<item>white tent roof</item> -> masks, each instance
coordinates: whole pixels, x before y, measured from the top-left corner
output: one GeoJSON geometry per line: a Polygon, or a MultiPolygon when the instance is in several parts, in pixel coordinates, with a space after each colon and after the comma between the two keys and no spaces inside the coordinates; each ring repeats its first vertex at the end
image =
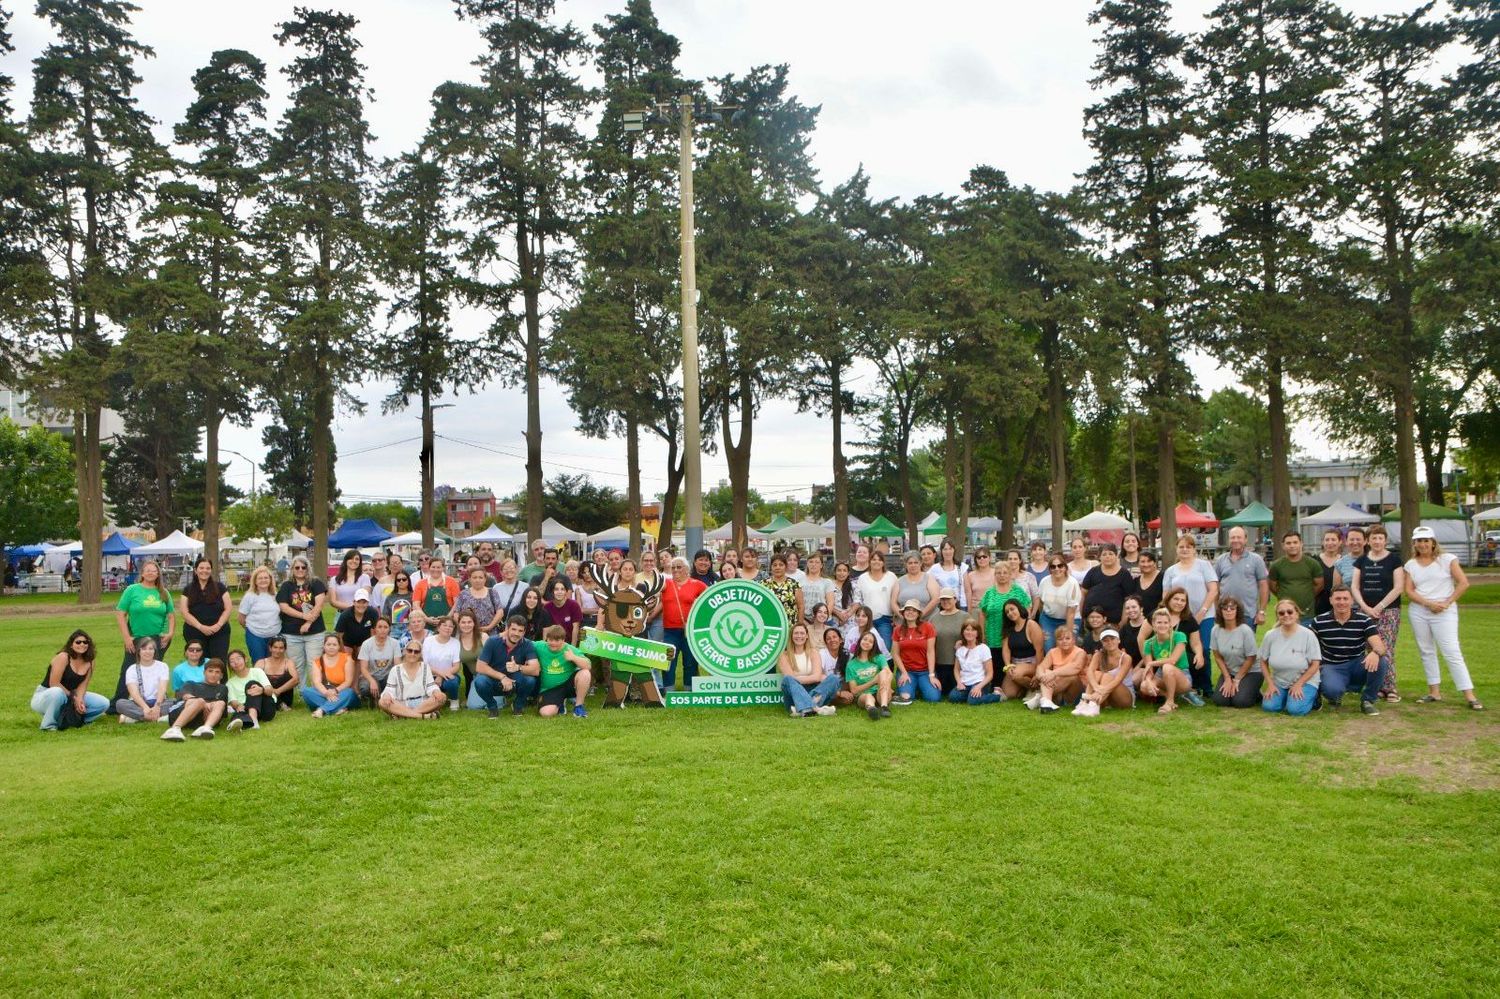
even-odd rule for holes
{"type": "Polygon", "coordinates": [[[1096,510],[1076,520],[1065,522],[1064,527],[1068,530],[1128,530],[1133,526],[1128,519],[1115,514],[1100,510],[1096,510]]]}
{"type": "Polygon", "coordinates": [[[305,549],[311,544],[312,539],[308,536],[295,529],[294,529],[289,537],[279,542],[275,547],[284,547],[290,549],[305,549]]]}
{"type": "MultiPolygon", "coordinates": [[[[1469,525],[1466,521],[1449,518],[1422,520],[1419,525],[1432,529],[1439,544],[1449,546],[1462,545],[1470,542],[1469,525]]],[[[1386,524],[1390,542],[1398,545],[1402,539],[1401,525],[1399,520],[1386,524]]]]}
{"type": "MultiPolygon", "coordinates": [[[[381,542],[381,546],[400,546],[421,545],[423,540],[421,531],[417,530],[398,535],[381,542]]],[[[441,545],[450,542],[454,539],[441,531],[434,530],[434,542],[441,545]]],[[[503,537],[499,538],[478,538],[478,540],[508,540],[509,536],[502,533],[503,537]]],[[[466,541],[475,539],[466,537],[466,541]]]]}
{"type": "Polygon", "coordinates": [[[1494,507],[1489,509],[1477,512],[1473,515],[1472,520],[1476,522],[1485,521],[1493,521],[1500,520],[1500,507],[1494,507]]]}
{"type": "Polygon", "coordinates": [[[619,525],[589,536],[587,540],[592,543],[615,542],[628,542],[630,533],[628,525],[619,525]]]}
{"type": "Polygon", "coordinates": [[[150,544],[142,545],[132,550],[130,554],[133,558],[152,555],[188,555],[195,554],[203,550],[204,544],[187,536],[178,530],[164,538],[150,544]]]}
{"type": "Polygon", "coordinates": [[[1374,523],[1380,519],[1377,515],[1358,510],[1343,503],[1336,503],[1324,509],[1300,518],[1299,524],[1305,526],[1317,526],[1374,523]]]}
{"type": "Polygon", "coordinates": [[[828,530],[821,525],[804,520],[772,533],[771,537],[781,540],[820,540],[828,536],[828,530]]]}
{"type": "Polygon", "coordinates": [[[43,554],[61,553],[76,554],[81,554],[83,550],[83,546],[81,541],[67,541],[54,545],[50,545],[45,549],[43,554]]]}
{"type": "Polygon", "coordinates": [[[1002,526],[1002,521],[996,517],[991,516],[968,521],[966,527],[967,531],[985,533],[999,531],[1002,526]]]}
{"type": "MultiPolygon", "coordinates": [[[[733,539],[733,526],[731,522],[705,534],[705,540],[712,541],[728,541],[733,539]]],[[[766,536],[760,532],[747,526],[746,531],[746,537],[751,540],[763,540],[766,536]]]]}
{"type": "Polygon", "coordinates": [[[1031,530],[1047,530],[1051,528],[1052,524],[1052,512],[1049,507],[1039,514],[1027,521],[1022,525],[1024,529],[1031,530]]]}
{"type": "Polygon", "coordinates": [[[464,540],[477,542],[484,541],[501,542],[513,540],[513,536],[500,528],[492,524],[484,530],[470,536],[464,540]]]}
{"type": "MultiPolygon", "coordinates": [[[[565,541],[586,541],[586,536],[563,525],[553,518],[546,518],[541,526],[540,539],[549,545],[553,545],[565,541]]],[[[529,536],[517,535],[512,540],[524,541],[529,544],[530,540],[529,536]]]]}
{"type": "Polygon", "coordinates": [[[939,519],[939,513],[935,511],[931,512],[918,523],[919,530],[924,529],[930,526],[939,519]]]}
{"type": "MultiPolygon", "coordinates": [[[[852,532],[857,532],[869,526],[869,523],[852,515],[848,515],[848,529],[852,532]]],[[[833,532],[836,528],[836,519],[831,517],[821,525],[824,530],[828,532],[833,532]]]]}

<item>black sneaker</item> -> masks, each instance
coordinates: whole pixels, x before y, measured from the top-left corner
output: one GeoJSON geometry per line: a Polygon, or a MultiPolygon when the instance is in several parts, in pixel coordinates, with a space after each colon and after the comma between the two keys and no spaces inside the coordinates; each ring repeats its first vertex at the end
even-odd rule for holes
{"type": "Polygon", "coordinates": [[[874,705],[871,705],[867,710],[867,714],[871,720],[879,720],[881,716],[880,709],[874,705]]]}
{"type": "Polygon", "coordinates": [[[1338,711],[1341,706],[1339,700],[1324,698],[1322,702],[1326,709],[1332,711],[1338,711]]]}
{"type": "Polygon", "coordinates": [[[888,705],[880,708],[881,717],[887,718],[892,717],[892,713],[888,705]]]}
{"type": "Polygon", "coordinates": [[[1364,715],[1379,715],[1380,711],[1373,701],[1363,701],[1361,705],[1361,710],[1364,715]]]}
{"type": "Polygon", "coordinates": [[[487,715],[490,720],[497,720],[500,716],[500,710],[496,707],[489,707],[487,710],[487,715]]]}

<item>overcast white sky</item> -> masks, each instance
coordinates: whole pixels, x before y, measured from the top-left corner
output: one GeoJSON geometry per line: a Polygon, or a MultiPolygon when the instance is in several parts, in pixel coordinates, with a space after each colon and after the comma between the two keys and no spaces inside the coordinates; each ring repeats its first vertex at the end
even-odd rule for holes
{"type": "MultiPolygon", "coordinates": [[[[914,4],[889,0],[657,0],[658,18],[682,43],[681,71],[694,79],[769,63],[789,63],[793,90],[804,103],[823,107],[811,146],[823,185],[836,185],[864,164],[876,197],[955,193],[973,165],[987,164],[1006,170],[1013,182],[1048,190],[1065,190],[1090,159],[1081,131],[1095,46],[1084,0],[1033,5],[1012,0],[914,4]]],[[[428,118],[428,96],[439,82],[468,76],[481,44],[472,24],[459,22],[447,0],[347,0],[327,5],[356,14],[374,102],[367,110],[378,156],[393,156],[416,142],[428,118]]],[[[140,0],[134,35],[157,53],[140,67],[139,102],[158,121],[164,139],[190,100],[192,74],[218,48],[239,47],[257,53],[272,67],[270,113],[273,124],[285,107],[284,67],[288,56],[272,39],[275,23],[292,15],[292,2],[225,3],[220,0],[140,0]]],[[[463,487],[487,485],[502,495],[524,486],[524,406],[514,391],[490,386],[437,412],[437,430],[519,457],[437,441],[437,480],[463,487]]],[[[366,391],[373,404],[364,416],[340,415],[338,481],[346,501],[381,498],[417,499],[419,425],[415,412],[381,416],[378,401],[387,389],[372,380],[366,391]]],[[[826,418],[798,414],[790,403],[768,402],[756,423],[751,479],[765,496],[808,495],[812,484],[829,480],[831,432],[826,418]]],[[[545,472],[582,471],[624,490],[624,444],[580,436],[561,392],[544,390],[543,420],[545,472]]],[[[17,108],[29,104],[29,64],[51,38],[26,4],[5,0],[8,8],[22,7],[12,22],[17,52],[6,62],[18,85],[17,108]]],[[[625,6],[623,0],[561,0],[558,13],[586,31],[625,6]]],[[[644,491],[649,497],[664,488],[665,448],[643,442],[644,491]]],[[[225,428],[224,446],[261,460],[259,425],[225,428]]],[[[1360,15],[1410,10],[1416,0],[1346,0],[1344,7],[1360,15]]],[[[1178,0],[1178,28],[1196,31],[1211,0],[1178,0]]],[[[1315,427],[1296,430],[1296,444],[1320,457],[1328,455],[1315,427]]],[[[1231,381],[1206,362],[1196,367],[1206,393],[1231,381]]],[[[251,465],[230,457],[229,482],[248,489],[251,465]]],[[[705,460],[705,486],[728,476],[722,457],[705,460]]]]}

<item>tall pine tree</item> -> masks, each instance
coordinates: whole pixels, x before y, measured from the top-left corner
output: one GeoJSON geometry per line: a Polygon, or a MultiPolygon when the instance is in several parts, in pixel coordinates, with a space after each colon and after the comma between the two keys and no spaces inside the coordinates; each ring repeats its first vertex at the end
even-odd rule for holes
{"type": "Polygon", "coordinates": [[[299,52],[284,71],[293,89],[289,105],[272,140],[260,237],[270,265],[269,298],[291,389],[306,396],[312,450],[310,513],[315,572],[320,576],[326,566],[334,464],[332,432],[336,403],[358,411],[364,404],[341,385],[367,359],[361,354],[376,302],[367,270],[377,242],[366,212],[369,199],[370,137],[363,106],[369,98],[354,32],[358,20],[349,15],[296,7],[292,19],[281,23],[275,39],[299,52]]]}
{"type": "Polygon", "coordinates": [[[1115,251],[1116,276],[1124,291],[1120,299],[1143,387],[1144,404],[1156,428],[1159,463],[1157,486],[1163,548],[1170,551],[1176,542],[1176,436],[1193,383],[1182,358],[1186,342],[1185,310],[1195,236],[1193,191],[1184,160],[1188,126],[1186,85],[1180,68],[1186,38],[1171,28],[1168,0],[1108,0],[1091,13],[1089,22],[1102,27],[1092,86],[1106,95],[1085,110],[1085,133],[1095,153],[1095,162],[1085,173],[1083,186],[1093,218],[1108,234],[1115,251]]]}

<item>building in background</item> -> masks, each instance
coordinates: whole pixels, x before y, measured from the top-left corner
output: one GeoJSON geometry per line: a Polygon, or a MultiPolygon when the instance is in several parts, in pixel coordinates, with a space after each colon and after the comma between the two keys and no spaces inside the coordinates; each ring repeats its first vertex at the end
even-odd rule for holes
{"type": "Polygon", "coordinates": [[[448,532],[455,537],[463,537],[476,532],[498,515],[497,499],[491,490],[466,490],[453,492],[446,499],[448,532]]]}
{"type": "MultiPolygon", "coordinates": [[[[0,417],[8,417],[23,429],[38,424],[49,430],[71,439],[74,431],[71,412],[52,410],[37,406],[25,391],[0,386],[0,417]]],[[[123,431],[123,423],[119,413],[105,407],[101,413],[100,427],[102,440],[108,440],[123,431]]]]}

